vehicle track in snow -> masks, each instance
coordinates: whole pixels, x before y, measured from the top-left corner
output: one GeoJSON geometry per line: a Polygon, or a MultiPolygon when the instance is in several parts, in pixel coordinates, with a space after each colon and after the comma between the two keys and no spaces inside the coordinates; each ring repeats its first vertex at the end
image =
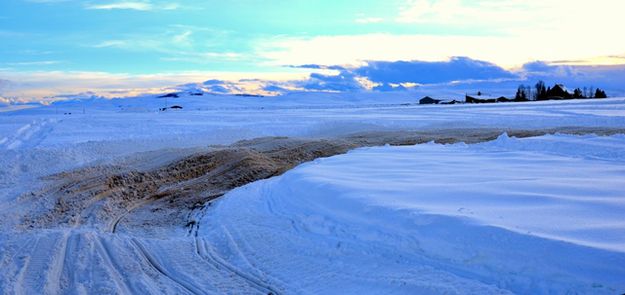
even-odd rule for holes
{"type": "Polygon", "coordinates": [[[117,288],[124,294],[137,294],[138,290],[133,289],[129,283],[127,277],[121,272],[121,268],[115,261],[108,246],[106,246],[104,241],[102,237],[92,234],[92,238],[94,242],[97,252],[101,257],[103,262],[106,266],[106,269],[109,270],[117,288]]]}
{"type": "Polygon", "coordinates": [[[154,270],[170,280],[191,294],[199,295],[202,294],[206,294],[200,288],[173,275],[169,273],[167,269],[163,267],[137,239],[131,237],[130,241],[134,246],[143,261],[148,265],[154,270]]]}
{"type": "Polygon", "coordinates": [[[208,263],[212,265],[218,270],[229,272],[229,273],[242,279],[261,294],[272,294],[276,295],[282,293],[277,291],[264,281],[253,276],[242,270],[231,265],[221,258],[213,251],[205,240],[201,238],[194,237],[195,240],[196,254],[208,263]]]}
{"type": "Polygon", "coordinates": [[[7,150],[13,150],[19,148],[24,149],[35,148],[51,133],[54,128],[54,124],[59,121],[52,119],[38,119],[19,128],[14,135],[3,139],[0,142],[0,146],[7,150]]]}
{"type": "MultiPolygon", "coordinates": [[[[260,294],[282,294],[279,292],[264,280],[256,277],[243,270],[237,268],[230,264],[226,261],[219,257],[211,247],[207,241],[197,236],[200,230],[199,222],[206,213],[207,206],[203,206],[197,210],[196,214],[190,213],[189,219],[194,221],[190,226],[188,236],[193,238],[194,242],[194,248],[195,254],[217,271],[224,273],[227,276],[235,276],[241,279],[260,294]]],[[[224,194],[216,194],[215,198],[222,196],[224,194]]],[[[239,250],[240,257],[245,258],[239,250]]],[[[231,244],[235,244],[233,240],[231,244]]]]}
{"type": "Polygon", "coordinates": [[[16,294],[31,294],[35,292],[43,294],[59,294],[63,263],[67,260],[65,256],[68,236],[66,234],[59,237],[59,233],[54,234],[47,234],[39,237],[35,243],[33,249],[28,257],[17,278],[14,290],[16,294]]]}
{"type": "Polygon", "coordinates": [[[70,233],[66,243],[65,252],[65,258],[60,277],[60,290],[66,290],[75,289],[76,285],[75,283],[76,277],[74,271],[76,261],[76,257],[80,250],[81,234],[70,233]]]}
{"type": "Polygon", "coordinates": [[[152,199],[147,199],[145,200],[141,200],[137,202],[130,206],[129,207],[126,211],[112,218],[106,230],[112,233],[116,233],[117,227],[122,220],[134,210],[155,201],[152,199]]]}

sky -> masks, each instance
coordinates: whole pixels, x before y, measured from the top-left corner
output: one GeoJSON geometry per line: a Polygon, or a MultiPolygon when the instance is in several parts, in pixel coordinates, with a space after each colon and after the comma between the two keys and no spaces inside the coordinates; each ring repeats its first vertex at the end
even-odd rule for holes
{"type": "MultiPolygon", "coordinates": [[[[625,42],[621,31],[625,24],[625,3],[618,0],[572,1],[556,0],[529,1],[467,0],[316,0],[238,0],[226,1],[192,0],[1,0],[0,5],[0,97],[31,99],[67,94],[89,92],[123,96],[176,85],[214,80],[226,82],[255,79],[264,81],[260,86],[238,85],[240,91],[275,89],[324,90],[326,84],[333,91],[408,87],[421,84],[481,80],[523,80],[534,76],[537,62],[558,78],[581,78],[570,76],[614,77],[624,80],[625,42]],[[381,77],[372,65],[401,68],[408,72],[391,70],[393,77],[381,77]],[[441,77],[428,75],[434,67],[441,77]],[[397,79],[403,75],[411,75],[409,79],[397,79]]],[[[620,80],[605,83],[619,85],[620,80]]]]}

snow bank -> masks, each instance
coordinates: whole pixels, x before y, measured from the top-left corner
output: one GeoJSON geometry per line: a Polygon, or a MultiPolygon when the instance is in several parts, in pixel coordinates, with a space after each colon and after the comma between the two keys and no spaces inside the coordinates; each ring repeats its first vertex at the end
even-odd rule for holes
{"type": "Polygon", "coordinates": [[[301,166],[280,177],[249,185],[231,192],[207,213],[201,224],[200,237],[211,241],[215,250],[238,268],[256,272],[276,287],[298,293],[324,293],[348,290],[352,293],[374,293],[497,294],[510,292],[526,294],[569,293],[615,294],[625,292],[625,203],[625,137],[621,135],[607,137],[558,135],[524,139],[510,138],[504,135],[495,141],[474,145],[446,145],[430,144],[407,147],[363,148],[345,155],[322,159],[301,166]]]}

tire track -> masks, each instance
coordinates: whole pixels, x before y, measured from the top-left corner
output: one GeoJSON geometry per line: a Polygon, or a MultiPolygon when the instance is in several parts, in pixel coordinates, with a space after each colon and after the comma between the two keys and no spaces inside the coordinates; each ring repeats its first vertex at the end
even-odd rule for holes
{"type": "Polygon", "coordinates": [[[62,237],[58,243],[58,247],[55,247],[53,250],[55,254],[52,257],[52,262],[47,270],[46,275],[45,293],[52,294],[59,294],[61,289],[61,280],[63,272],[64,266],[70,262],[71,262],[70,257],[73,257],[73,253],[68,252],[67,246],[71,235],[71,233],[65,232],[62,237]]]}
{"type": "Polygon", "coordinates": [[[145,248],[136,238],[130,238],[130,243],[134,246],[138,253],[148,266],[154,270],[178,285],[180,287],[188,292],[188,293],[198,295],[203,294],[207,294],[199,288],[187,282],[180,279],[173,275],[166,269],[159,264],[156,260],[145,248]]]}
{"type": "MultiPolygon", "coordinates": [[[[49,294],[48,282],[50,267],[57,269],[59,265],[54,265],[54,260],[59,253],[50,254],[58,248],[59,243],[64,243],[50,234],[47,235],[38,238],[31,253],[19,274],[15,283],[15,294],[23,294],[27,295],[34,294],[49,294]]],[[[57,282],[60,281],[60,274],[57,279],[57,282]]],[[[62,252],[66,252],[64,248],[62,252]]]]}
{"type": "MultiPolygon", "coordinates": [[[[231,277],[233,276],[241,279],[243,283],[257,291],[260,294],[279,294],[279,293],[262,281],[251,276],[245,274],[224,262],[224,261],[216,258],[217,254],[207,249],[206,243],[204,239],[198,237],[199,229],[199,222],[195,222],[195,220],[201,220],[206,213],[207,206],[211,205],[205,205],[195,212],[191,212],[188,217],[188,221],[193,219],[194,223],[189,222],[190,226],[188,237],[193,237],[194,241],[195,254],[210,266],[211,268],[227,277],[231,277]]],[[[219,197],[224,194],[218,194],[213,197],[219,197]]]]}
{"type": "Polygon", "coordinates": [[[94,234],[91,238],[94,242],[95,247],[106,268],[109,272],[113,278],[114,282],[121,294],[138,294],[140,293],[133,289],[126,279],[119,270],[122,268],[118,265],[115,261],[109,247],[105,245],[103,238],[94,234]]]}
{"type": "Polygon", "coordinates": [[[70,289],[75,289],[73,285],[76,281],[75,276],[75,259],[70,260],[72,261],[67,261],[68,258],[77,256],[77,251],[78,251],[81,239],[81,234],[71,234],[68,239],[66,244],[65,251],[65,257],[66,261],[64,263],[60,279],[61,285],[61,289],[72,290],[70,289]]]}
{"type": "Polygon", "coordinates": [[[281,293],[278,292],[263,281],[251,275],[245,273],[233,266],[228,263],[219,257],[207,244],[205,240],[201,238],[195,237],[196,249],[197,255],[207,262],[212,265],[217,269],[221,270],[225,270],[230,273],[236,276],[241,278],[251,286],[258,291],[263,294],[269,294],[276,295],[281,293]]]}
{"type": "Polygon", "coordinates": [[[113,218],[107,227],[107,231],[111,232],[112,233],[116,233],[117,228],[120,222],[128,215],[133,211],[152,202],[156,201],[153,199],[148,198],[148,199],[143,200],[135,203],[127,210],[123,213],[113,218]]]}

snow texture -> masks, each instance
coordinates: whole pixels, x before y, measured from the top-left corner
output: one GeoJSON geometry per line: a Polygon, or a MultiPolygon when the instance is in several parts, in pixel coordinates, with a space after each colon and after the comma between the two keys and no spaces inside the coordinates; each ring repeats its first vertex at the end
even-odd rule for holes
{"type": "Polygon", "coordinates": [[[622,134],[605,137],[558,135],[519,139],[503,136],[489,143],[367,148],[301,165],[285,175],[245,186],[230,192],[196,216],[200,229],[189,236],[183,228],[143,235],[113,234],[86,227],[27,230],[15,227],[26,212],[40,209],[40,204],[22,202],[41,186],[47,175],[86,166],[123,162],[141,166],[141,154],[159,152],[164,163],[212,145],[265,136],[330,137],[359,132],[453,128],[500,128],[535,129],[561,127],[625,128],[625,102],[624,98],[478,105],[420,106],[410,93],[294,94],[283,97],[192,96],[182,93],[178,99],[144,96],[132,99],[67,101],[45,106],[29,105],[0,107],[0,292],[8,294],[212,294],[216,293],[287,294],[349,293],[468,294],[619,294],[625,292],[625,185],[625,139],[622,134]],[[182,105],[182,110],[157,111],[171,105],[182,105]]]}
{"type": "Polygon", "coordinates": [[[347,290],[354,294],[368,293],[485,294],[513,293],[524,294],[615,294],[625,290],[625,205],[625,169],[625,137],[621,135],[609,137],[556,135],[524,139],[509,138],[504,134],[495,141],[473,145],[458,144],[450,145],[429,144],[406,147],[363,148],[349,153],[304,164],[282,176],[246,186],[231,192],[202,220],[200,237],[216,242],[217,251],[238,267],[258,271],[284,290],[317,294],[347,290]]]}

